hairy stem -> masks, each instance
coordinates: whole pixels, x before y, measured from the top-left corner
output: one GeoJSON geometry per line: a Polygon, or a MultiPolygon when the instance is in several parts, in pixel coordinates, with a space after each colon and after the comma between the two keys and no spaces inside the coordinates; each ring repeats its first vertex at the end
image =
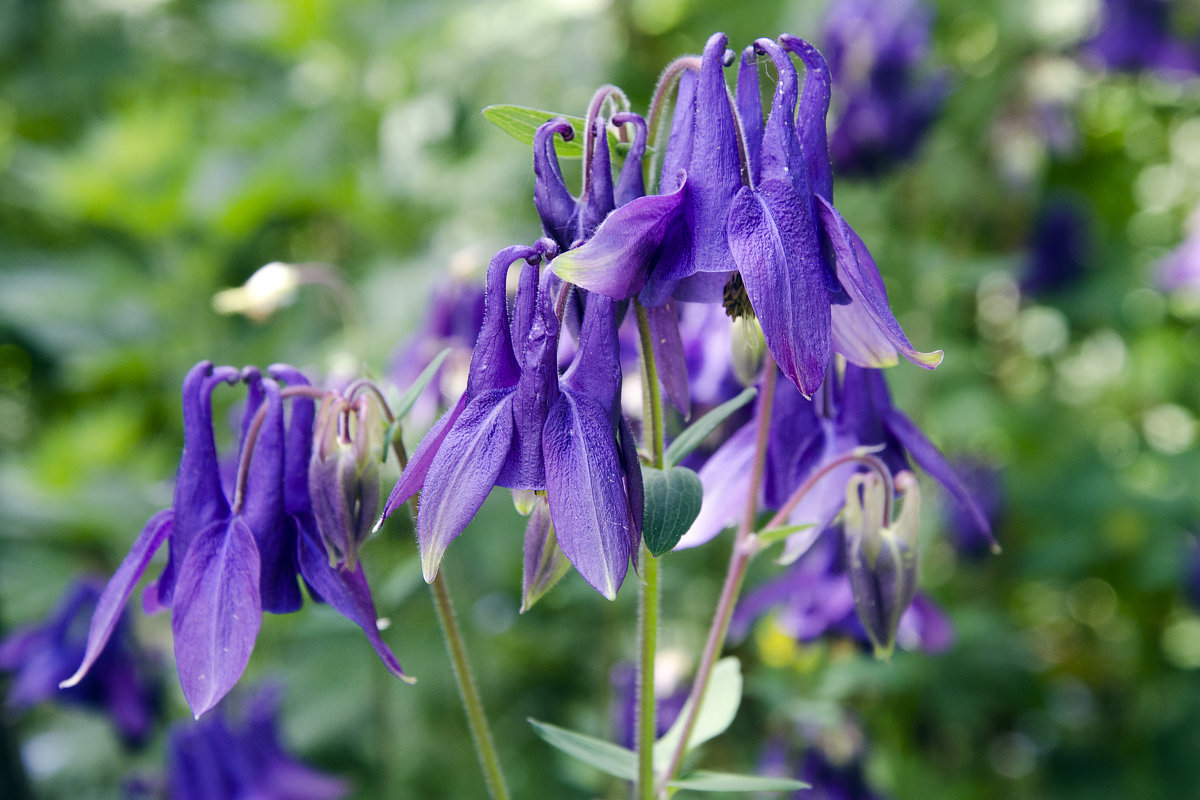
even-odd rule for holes
{"type": "MultiPolygon", "coordinates": [[[[639,659],[638,663],[636,744],[637,748],[637,799],[653,800],[655,791],[653,751],[657,730],[654,677],[659,615],[660,583],[658,559],[642,544],[640,548],[641,578],[639,597],[639,659]]],[[[635,300],[641,355],[645,425],[650,439],[653,467],[661,469],[664,462],[665,440],[662,402],[652,338],[646,309],[635,300]]]]}
{"type": "Polygon", "coordinates": [[[757,498],[765,464],[766,450],[777,371],[774,361],[768,353],[764,366],[765,374],[757,412],[757,424],[756,446],[746,507],[738,529],[726,577],[701,658],[689,698],[690,710],[684,721],[679,741],[668,765],[661,778],[657,794],[665,796],[667,785],[676,775],[687,752],[687,745],[704,699],[713,667],[724,644],[732,614],[740,593],[747,567],[756,550],[753,532],[757,509],[757,498]]]}
{"type": "Polygon", "coordinates": [[[463,638],[457,622],[442,570],[430,585],[440,624],[443,631],[460,695],[466,712],[473,741],[491,800],[509,800],[509,795],[484,708],[472,674],[463,638]]]}

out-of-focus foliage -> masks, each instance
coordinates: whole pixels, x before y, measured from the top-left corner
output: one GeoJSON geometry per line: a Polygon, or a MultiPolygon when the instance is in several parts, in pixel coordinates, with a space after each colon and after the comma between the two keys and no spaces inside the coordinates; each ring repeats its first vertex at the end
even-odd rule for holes
{"type": "MultiPolygon", "coordinates": [[[[418,325],[432,286],[458,267],[480,267],[495,248],[536,238],[530,153],[480,116],[485,104],[510,103],[581,114],[594,86],[614,81],[643,109],[661,65],[722,29],[737,43],[786,31],[817,38],[823,3],[694,0],[482,0],[454,3],[347,0],[12,0],[0,7],[0,633],[43,617],[74,574],[112,571],[147,517],[167,502],[182,435],[177,386],[190,365],[203,358],[234,364],[287,361],[330,375],[385,374],[392,350],[418,325]],[[349,305],[321,286],[300,287],[295,302],[260,324],[213,312],[211,298],[271,262],[333,264],[347,277],[349,305]]],[[[913,161],[874,181],[838,181],[839,206],[874,252],[900,320],[917,346],[945,349],[945,363],[931,374],[902,363],[888,374],[898,402],[949,454],[983,466],[997,492],[999,555],[968,559],[953,548],[947,508],[925,504],[921,585],[949,611],[958,639],[945,655],[898,652],[890,664],[870,662],[848,644],[796,645],[766,619],[736,649],[746,672],[746,699],[731,732],[707,744],[706,767],[753,770],[765,739],[833,727],[846,707],[866,741],[866,774],[874,789],[898,798],[946,800],[1001,796],[1078,798],[1183,797],[1200,782],[1200,618],[1183,593],[1197,567],[1200,382],[1200,303],[1155,289],[1154,265],[1183,238],[1183,221],[1200,200],[1200,80],[1145,72],[1107,74],[1081,55],[1098,2],[936,2],[931,59],[948,74],[947,102],[913,161]],[[1074,208],[1079,269],[1051,285],[1031,278],[1029,244],[1043,214],[1074,208]]],[[[324,771],[350,778],[356,797],[480,797],[482,787],[406,522],[391,522],[361,549],[392,644],[417,686],[390,680],[356,630],[327,607],[267,619],[247,678],[278,676],[286,687],[283,726],[290,749],[324,771]]],[[[520,617],[521,519],[499,492],[445,560],[516,797],[593,798],[604,778],[558,758],[524,722],[528,716],[609,737],[610,667],[634,656],[632,587],[609,605],[573,575],[520,617]]],[[[128,753],[98,718],[50,707],[0,718],[41,797],[120,797],[123,775],[162,771],[163,735],[144,752],[128,753]]],[[[720,583],[729,541],[665,558],[662,642],[667,654],[694,663],[720,583]]],[[[137,631],[149,646],[170,652],[167,620],[137,616],[137,631]]],[[[1200,36],[1200,11],[1178,1],[1172,19],[1181,40],[1200,36]]],[[[187,714],[172,677],[166,706],[180,719],[187,714]]],[[[759,563],[749,586],[779,574],[777,566],[759,563]]]]}

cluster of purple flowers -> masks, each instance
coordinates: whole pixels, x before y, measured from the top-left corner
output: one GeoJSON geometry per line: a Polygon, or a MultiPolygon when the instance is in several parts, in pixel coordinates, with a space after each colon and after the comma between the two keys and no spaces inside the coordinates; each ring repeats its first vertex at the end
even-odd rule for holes
{"type": "Polygon", "coordinates": [[[1189,77],[1200,73],[1200,37],[1193,33],[1190,38],[1181,34],[1172,20],[1175,6],[1183,7],[1183,3],[1176,4],[1173,0],[1104,0],[1099,30],[1084,46],[1085,56],[1109,69],[1121,71],[1152,70],[1172,77],[1189,77]]]}
{"type": "MultiPolygon", "coordinates": [[[[347,543],[357,532],[339,530],[351,516],[332,512],[345,506],[344,481],[329,481],[330,470],[322,451],[329,450],[327,430],[314,452],[315,390],[299,371],[285,365],[273,365],[265,376],[255,367],[241,369],[202,362],[191,369],[183,383],[184,444],[171,507],[152,516],[99,598],[79,668],[63,685],[74,686],[94,667],[120,623],[122,609],[157,550],[167,542],[169,558],[160,576],[146,588],[141,601],[147,614],[170,608],[176,663],[185,698],[197,716],[213,707],[234,685],[246,667],[261,625],[262,612],[289,613],[302,605],[301,579],[312,597],[330,604],[362,629],[390,671],[403,677],[398,661],[379,635],[374,606],[362,567],[352,561],[331,562],[329,552],[351,548],[347,543]],[[232,477],[222,471],[213,433],[212,393],[220,384],[244,384],[246,392],[236,472],[232,477]],[[292,406],[285,422],[285,392],[292,406]]],[[[349,416],[347,402],[326,402],[323,417],[334,407],[349,416]]],[[[363,512],[369,519],[375,506],[363,512]]]]}

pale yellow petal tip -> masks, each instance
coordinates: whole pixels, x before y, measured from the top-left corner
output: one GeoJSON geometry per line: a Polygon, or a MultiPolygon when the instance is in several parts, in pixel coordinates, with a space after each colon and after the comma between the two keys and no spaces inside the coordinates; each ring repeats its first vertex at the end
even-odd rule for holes
{"type": "Polygon", "coordinates": [[[408,685],[415,685],[418,680],[415,676],[401,675],[397,676],[400,680],[408,685]]]}
{"type": "Polygon", "coordinates": [[[422,557],[422,572],[423,578],[427,584],[432,584],[437,576],[440,563],[440,556],[435,556],[429,554],[422,557]]]}
{"type": "Polygon", "coordinates": [[[945,353],[941,350],[936,350],[926,353],[916,352],[911,360],[920,366],[930,369],[934,369],[942,363],[945,353]]]}
{"type": "Polygon", "coordinates": [[[61,681],[58,685],[58,689],[68,689],[74,687],[82,680],[83,674],[82,672],[78,672],[65,680],[61,681]]]}

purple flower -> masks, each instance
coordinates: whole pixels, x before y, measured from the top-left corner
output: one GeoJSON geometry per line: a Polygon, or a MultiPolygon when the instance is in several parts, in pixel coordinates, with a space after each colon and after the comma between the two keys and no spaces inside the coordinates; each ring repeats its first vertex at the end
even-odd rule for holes
{"type": "Polygon", "coordinates": [[[303,388],[309,383],[295,368],[274,365],[266,378],[255,368],[216,367],[204,361],[190,371],[183,382],[184,444],[172,506],[151,518],[101,595],[79,669],[64,685],[74,685],[89,672],[115,628],[124,605],[158,548],[169,542],[168,564],[142,595],[147,614],[170,607],[176,662],[185,698],[197,716],[212,708],[232,687],[245,669],[260,627],[262,612],[285,613],[299,609],[302,602],[297,577],[301,575],[311,591],[361,627],[389,670],[404,677],[395,657],[379,635],[374,606],[361,566],[331,566],[317,526],[308,488],[313,438],[314,401],[305,395],[293,397],[290,419],[285,427],[282,381],[303,388]],[[231,485],[223,485],[213,433],[211,394],[219,384],[246,383],[246,409],[242,422],[237,474],[231,485]]]}
{"type": "Polygon", "coordinates": [[[465,396],[426,434],[385,504],[385,517],[420,490],[417,526],[424,578],[432,582],[446,548],[465,528],[495,485],[517,490],[545,490],[558,546],[589,584],[610,599],[615,596],[640,537],[642,504],[641,474],[632,433],[619,411],[620,368],[615,303],[602,295],[588,296],[576,358],[560,379],[556,363],[560,323],[556,313],[555,275],[547,270],[538,278],[538,264],[556,246],[547,239],[532,247],[507,247],[489,265],[485,322],[475,349],[465,396]],[[505,284],[510,264],[525,260],[511,317],[506,309],[505,284]]]}
{"type": "Polygon", "coordinates": [[[8,707],[16,709],[28,708],[46,701],[56,701],[99,710],[106,713],[124,741],[134,746],[142,744],[150,734],[161,709],[161,686],[155,663],[134,641],[128,615],[122,615],[115,623],[112,635],[87,676],[69,689],[59,690],[59,683],[70,677],[83,656],[86,643],[86,625],[96,607],[101,591],[97,581],[82,578],[71,585],[47,619],[41,624],[18,629],[0,643],[0,670],[14,673],[7,697],[8,707]]]}
{"type": "MultiPolygon", "coordinates": [[[[733,639],[745,638],[756,621],[769,612],[775,611],[775,624],[785,633],[803,644],[826,637],[845,637],[853,640],[866,649],[872,644],[856,612],[853,588],[847,572],[845,539],[841,527],[836,527],[821,535],[808,551],[781,575],[747,593],[738,604],[731,622],[730,634],[733,639]]],[[[900,619],[896,636],[896,643],[904,649],[937,653],[948,649],[954,638],[953,628],[943,612],[923,594],[918,593],[900,619]]]]}
{"type": "Polygon", "coordinates": [[[450,353],[434,378],[422,393],[406,416],[406,426],[422,428],[433,422],[450,399],[462,392],[461,376],[465,376],[471,352],[482,324],[484,307],[484,288],[475,280],[456,276],[451,269],[450,279],[437,282],[429,301],[427,314],[417,331],[394,354],[387,374],[392,385],[403,387],[410,386],[441,351],[449,349],[450,353]]]}
{"type": "Polygon", "coordinates": [[[1083,47],[1085,56],[1111,70],[1128,71],[1152,70],[1174,77],[1186,77],[1200,73],[1200,37],[1193,34],[1190,39],[1178,36],[1172,29],[1172,2],[1168,0],[1106,0],[1102,11],[1100,30],[1083,47]]]}
{"type": "Polygon", "coordinates": [[[821,750],[814,747],[807,750],[796,774],[797,778],[811,785],[811,789],[797,795],[808,800],[880,800],[880,795],[871,790],[867,783],[861,757],[855,757],[843,763],[835,763],[821,750]]]}
{"type": "Polygon", "coordinates": [[[1039,295],[1069,287],[1079,281],[1086,271],[1091,247],[1091,221],[1080,205],[1064,199],[1051,201],[1037,216],[1029,244],[1029,252],[1021,284],[1022,292],[1032,295],[1039,295]]]}
{"type": "Polygon", "coordinates": [[[771,352],[784,374],[808,396],[817,391],[834,350],[864,367],[894,364],[899,354],[929,369],[941,361],[941,352],[920,353],[912,346],[891,313],[882,281],[865,246],[832,205],[832,176],[825,129],[830,93],[829,73],[820,54],[808,43],[785,34],[776,42],[761,38],[743,58],[736,100],[731,103],[722,65],[726,36],[717,33],[707,42],[698,73],[683,72],[658,194],[631,200],[608,215],[585,244],[560,255],[551,266],[564,279],[619,300],[637,295],[646,306],[659,306],[669,298],[715,302],[720,298],[731,315],[757,316],[771,352]],[[763,124],[753,60],[754,50],[769,55],[780,75],[770,113],[763,124]],[[799,56],[806,66],[803,93],[789,52],[799,56]]]}
{"type": "MultiPolygon", "coordinates": [[[[892,405],[882,371],[846,365],[841,377],[827,378],[818,397],[809,402],[788,382],[777,383],[762,487],[761,508],[780,508],[796,490],[814,475],[822,475],[789,514],[789,524],[812,526],[788,538],[781,559],[788,564],[803,553],[832,522],[845,503],[845,486],[859,467],[845,458],[859,448],[878,448],[876,455],[894,475],[909,469],[909,458],[938,481],[965,512],[981,534],[990,538],[990,523],[947,461],[915,424],[892,405]]],[[[679,548],[694,547],[709,541],[739,517],[747,499],[751,463],[754,455],[756,420],[752,419],[720,446],[699,471],[705,494],[700,514],[679,543],[679,548]]]]}
{"type": "Polygon", "coordinates": [[[1169,292],[1200,292],[1200,205],[1188,219],[1188,231],[1182,243],[1159,262],[1156,269],[1158,286],[1163,290],[1169,292]]]}
{"type": "Polygon", "coordinates": [[[779,776],[792,776],[809,784],[811,788],[794,793],[797,800],[880,800],[881,796],[870,789],[864,771],[864,746],[862,733],[857,723],[847,717],[832,723],[826,722],[820,725],[809,722],[802,723],[795,743],[780,737],[770,740],[765,749],[760,769],[763,774],[779,776]]]}
{"type": "Polygon", "coordinates": [[[920,67],[930,49],[929,34],[933,16],[931,10],[914,0],[840,0],[829,5],[824,22],[823,42],[834,84],[842,98],[841,108],[830,142],[833,163],[840,174],[874,175],[911,156],[943,103],[946,92],[944,76],[922,74],[920,67]]]}
{"type": "Polygon", "coordinates": [[[252,700],[243,719],[232,719],[228,715],[219,713],[197,722],[184,722],[173,726],[168,735],[167,749],[168,795],[171,800],[228,800],[232,798],[254,798],[258,800],[338,800],[348,794],[349,788],[345,781],[316,771],[287,754],[280,743],[276,719],[278,701],[271,693],[263,692],[252,700]]]}

